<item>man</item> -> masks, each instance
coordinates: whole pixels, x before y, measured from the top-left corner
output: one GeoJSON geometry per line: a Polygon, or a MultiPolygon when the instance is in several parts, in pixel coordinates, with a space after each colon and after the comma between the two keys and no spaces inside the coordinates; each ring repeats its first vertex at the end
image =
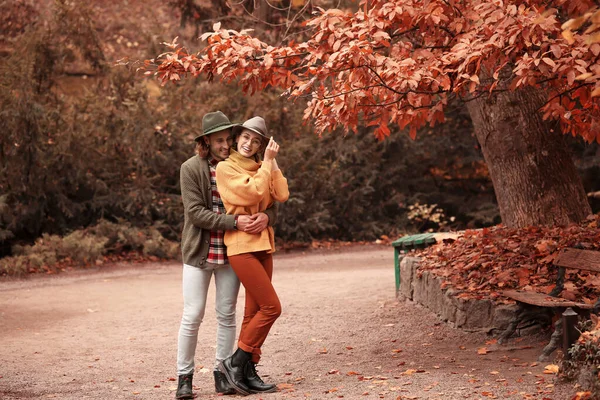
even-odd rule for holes
{"type": "Polygon", "coordinates": [[[216,358],[214,370],[215,388],[217,393],[234,394],[235,392],[221,372],[217,368],[218,363],[232,354],[236,332],[235,312],[240,282],[228,263],[223,238],[225,230],[237,229],[249,233],[259,233],[275,222],[276,213],[274,208],[251,216],[243,215],[227,215],[216,186],[215,171],[218,163],[228,157],[232,139],[231,132],[234,125],[221,111],[206,113],[202,121],[202,134],[195,138],[199,153],[182,164],[180,174],[182,199],[184,207],[184,226],[182,236],[184,310],[179,332],[177,361],[178,379],[177,399],[193,399],[192,383],[194,370],[194,359],[199,328],[204,315],[208,288],[213,274],[215,278],[217,327],[216,358]]]}

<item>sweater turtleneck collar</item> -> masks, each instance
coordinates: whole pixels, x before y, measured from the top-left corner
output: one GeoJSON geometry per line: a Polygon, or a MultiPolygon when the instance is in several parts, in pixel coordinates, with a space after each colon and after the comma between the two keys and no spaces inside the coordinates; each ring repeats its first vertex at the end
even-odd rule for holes
{"type": "Polygon", "coordinates": [[[261,162],[257,162],[252,158],[248,158],[241,155],[240,153],[233,149],[231,149],[229,159],[239,165],[244,169],[250,171],[256,171],[261,167],[261,162]]]}

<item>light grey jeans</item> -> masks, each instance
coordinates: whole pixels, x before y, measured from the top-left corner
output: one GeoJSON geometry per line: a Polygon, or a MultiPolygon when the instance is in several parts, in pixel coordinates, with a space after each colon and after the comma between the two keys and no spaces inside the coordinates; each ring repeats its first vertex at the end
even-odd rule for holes
{"type": "Polygon", "coordinates": [[[215,303],[217,324],[216,351],[216,358],[215,367],[219,362],[232,355],[236,332],[236,306],[240,283],[235,273],[230,266],[222,266],[210,265],[202,269],[184,264],[183,269],[183,290],[184,306],[178,339],[178,346],[177,365],[178,375],[183,375],[194,371],[195,364],[194,359],[199,329],[205,313],[206,301],[210,282],[213,275],[215,279],[216,295],[215,303]]]}

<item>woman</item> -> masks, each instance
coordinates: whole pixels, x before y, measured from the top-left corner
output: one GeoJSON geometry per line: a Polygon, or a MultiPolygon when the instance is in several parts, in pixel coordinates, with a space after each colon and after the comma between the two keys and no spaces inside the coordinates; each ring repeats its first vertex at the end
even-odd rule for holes
{"type": "MultiPolygon", "coordinates": [[[[224,239],[230,264],[246,290],[246,301],[243,322],[238,341],[238,348],[234,354],[219,364],[219,369],[237,392],[243,395],[272,392],[276,390],[276,386],[272,384],[265,384],[256,372],[256,365],[260,359],[261,349],[271,327],[281,312],[281,305],[271,282],[273,266],[272,254],[275,250],[273,230],[270,226],[259,234],[252,234],[240,231],[226,231],[224,239]]],[[[275,160],[280,146],[272,138],[268,139],[265,121],[260,117],[254,117],[234,129],[234,146],[228,159],[218,164],[216,171],[217,186],[222,198],[227,214],[240,215],[250,215],[263,211],[275,201],[284,202],[289,196],[287,181],[275,160]],[[264,148],[264,160],[260,162],[259,155],[264,148]]]]}

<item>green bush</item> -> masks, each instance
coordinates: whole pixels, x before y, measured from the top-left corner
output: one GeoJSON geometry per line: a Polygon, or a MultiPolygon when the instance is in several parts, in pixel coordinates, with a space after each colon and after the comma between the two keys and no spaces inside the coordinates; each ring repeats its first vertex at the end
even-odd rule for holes
{"type": "Polygon", "coordinates": [[[13,256],[0,259],[0,275],[22,275],[35,272],[55,272],[66,267],[77,267],[104,263],[105,256],[114,255],[120,255],[133,252],[149,257],[155,257],[163,259],[179,259],[180,249],[179,244],[164,238],[156,227],[136,228],[125,222],[117,223],[102,220],[98,224],[82,230],[75,231],[63,237],[45,234],[36,240],[34,244],[25,246],[15,245],[12,250],[13,256]]]}
{"type": "Polygon", "coordinates": [[[174,136],[168,121],[169,110],[149,99],[146,82],[136,78],[135,72],[122,68],[106,68],[95,37],[88,42],[79,38],[73,43],[63,39],[64,31],[75,37],[73,29],[85,35],[86,23],[76,22],[70,30],[63,27],[73,20],[77,21],[86,16],[75,13],[68,18],[63,11],[55,26],[34,28],[20,37],[19,51],[0,61],[0,115],[3,122],[3,134],[0,138],[0,190],[3,194],[0,198],[0,243],[30,242],[44,233],[63,235],[74,229],[92,224],[100,218],[128,220],[139,226],[160,225],[167,236],[177,239],[182,211],[178,188],[179,164],[193,152],[192,145],[174,136]],[[60,87],[73,84],[62,73],[75,48],[80,50],[92,76],[89,80],[78,79],[80,94],[74,97],[62,95],[60,87]]]}

